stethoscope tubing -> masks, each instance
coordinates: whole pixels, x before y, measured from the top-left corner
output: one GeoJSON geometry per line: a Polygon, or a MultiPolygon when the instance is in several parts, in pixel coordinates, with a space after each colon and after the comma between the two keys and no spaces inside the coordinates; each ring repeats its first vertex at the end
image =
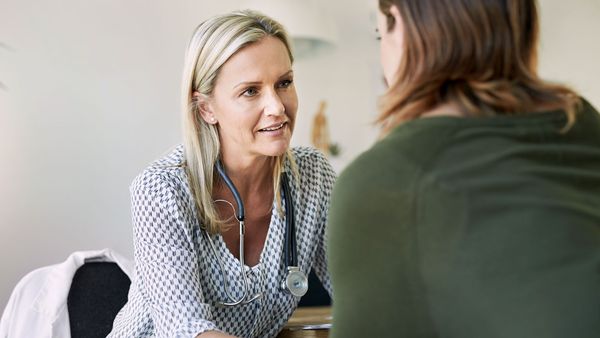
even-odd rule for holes
{"type": "MultiPolygon", "coordinates": [[[[225,183],[231,191],[237,204],[237,214],[236,216],[239,223],[239,253],[240,251],[239,259],[240,271],[242,275],[244,291],[242,295],[239,299],[235,299],[232,295],[229,288],[225,274],[225,270],[221,260],[217,259],[221,268],[223,273],[225,290],[227,295],[231,302],[219,302],[219,306],[235,306],[241,304],[247,304],[260,297],[261,297],[260,292],[249,299],[246,299],[249,292],[249,284],[247,275],[245,271],[244,252],[244,245],[245,241],[244,238],[245,232],[244,215],[244,206],[239,193],[233,183],[224,170],[220,161],[217,161],[216,166],[218,172],[225,183]]],[[[211,239],[210,243],[214,254],[217,256],[211,239]]]]}
{"type": "MultiPolygon", "coordinates": [[[[307,280],[305,274],[299,269],[297,259],[297,249],[296,245],[294,209],[290,191],[288,178],[286,174],[282,172],[281,183],[283,190],[286,218],[286,228],[284,246],[284,257],[288,274],[282,283],[282,288],[295,296],[300,297],[306,293],[307,285],[307,280]],[[303,291],[291,290],[289,281],[291,276],[300,277],[304,286],[303,291]]],[[[244,291],[240,299],[236,299],[232,296],[223,263],[217,253],[209,234],[206,233],[213,253],[217,259],[219,265],[223,274],[224,284],[226,294],[231,302],[218,302],[218,306],[233,306],[250,303],[259,298],[262,297],[262,293],[257,293],[248,299],[249,289],[249,284],[247,275],[245,270],[244,255],[244,238],[245,228],[244,219],[245,215],[243,202],[239,193],[235,186],[225,171],[220,160],[218,160],[215,166],[220,176],[230,190],[235,200],[237,207],[236,217],[239,223],[239,259],[240,271],[242,275],[244,291]]]]}
{"type": "Polygon", "coordinates": [[[220,176],[223,180],[232,193],[238,207],[237,212],[237,219],[240,223],[244,221],[245,214],[244,205],[242,201],[241,197],[237,189],[225,171],[220,160],[216,161],[216,168],[220,176]]]}
{"type": "Polygon", "coordinates": [[[285,258],[286,266],[297,266],[296,240],[295,235],[294,209],[291,196],[289,189],[289,184],[287,175],[284,172],[281,177],[284,196],[285,206],[286,220],[286,224],[290,224],[286,228],[286,235],[284,253],[285,251],[285,258]]]}

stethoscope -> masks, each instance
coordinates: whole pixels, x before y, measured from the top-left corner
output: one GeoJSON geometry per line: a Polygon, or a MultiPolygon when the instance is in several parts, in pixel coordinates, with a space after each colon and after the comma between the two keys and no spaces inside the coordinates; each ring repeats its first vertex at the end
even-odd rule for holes
{"type": "MultiPolygon", "coordinates": [[[[306,294],[308,287],[308,280],[305,274],[298,266],[293,202],[290,194],[288,178],[286,174],[282,172],[281,181],[285,206],[285,220],[286,226],[284,248],[284,257],[287,270],[286,276],[281,283],[281,289],[291,294],[296,297],[301,297],[306,294]]],[[[231,294],[224,266],[215,248],[209,235],[207,234],[212,251],[218,262],[223,276],[225,291],[230,302],[217,302],[221,306],[233,306],[250,303],[263,296],[260,292],[250,296],[248,278],[245,272],[244,255],[244,234],[245,230],[244,219],[244,207],[243,202],[235,186],[224,170],[220,161],[217,161],[216,168],[220,176],[232,193],[238,208],[236,217],[239,223],[239,261],[240,271],[243,281],[243,294],[238,300],[231,294]]]]}

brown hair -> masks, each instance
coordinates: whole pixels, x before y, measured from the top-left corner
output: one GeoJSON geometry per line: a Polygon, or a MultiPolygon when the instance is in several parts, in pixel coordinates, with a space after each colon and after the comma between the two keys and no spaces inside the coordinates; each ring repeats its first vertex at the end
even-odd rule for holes
{"type": "Polygon", "coordinates": [[[384,134],[400,123],[416,118],[440,104],[447,103],[455,104],[466,116],[484,116],[516,114],[539,110],[540,106],[560,107],[567,112],[567,129],[575,122],[576,105],[580,100],[572,90],[564,86],[543,81],[537,75],[537,49],[539,33],[539,25],[536,0],[379,0],[380,11],[387,17],[388,30],[395,26],[395,21],[390,12],[390,6],[396,5],[404,23],[404,53],[397,72],[396,82],[391,84],[381,101],[381,112],[377,122],[382,124],[384,134]]]}

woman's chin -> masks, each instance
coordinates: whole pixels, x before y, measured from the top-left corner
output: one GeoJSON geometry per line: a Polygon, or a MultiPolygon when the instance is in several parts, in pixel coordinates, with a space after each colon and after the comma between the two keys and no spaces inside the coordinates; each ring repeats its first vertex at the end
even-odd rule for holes
{"type": "Polygon", "coordinates": [[[289,142],[279,141],[271,144],[263,148],[261,152],[263,155],[275,157],[283,155],[289,148],[289,142]]]}

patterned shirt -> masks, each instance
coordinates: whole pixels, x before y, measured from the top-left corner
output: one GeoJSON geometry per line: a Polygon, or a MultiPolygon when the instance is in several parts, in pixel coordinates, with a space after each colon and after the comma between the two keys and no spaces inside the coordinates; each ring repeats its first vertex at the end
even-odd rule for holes
{"type": "MultiPolygon", "coordinates": [[[[287,273],[284,257],[285,216],[279,213],[274,204],[268,232],[259,263],[252,267],[245,266],[251,295],[262,292],[262,297],[248,304],[221,308],[217,303],[230,301],[226,293],[224,282],[236,300],[242,297],[244,286],[238,259],[234,257],[219,234],[210,236],[201,229],[186,172],[181,166],[184,159],[183,146],[178,146],[167,156],[153,163],[134,180],[131,187],[134,242],[135,274],[130,289],[127,303],[116,317],[110,337],[194,337],[208,330],[218,330],[240,337],[275,337],[297,307],[299,299],[281,289],[281,284],[287,273]],[[218,258],[224,266],[224,270],[220,267],[218,258]],[[215,251],[211,247],[211,240],[215,251]]],[[[331,289],[325,256],[326,248],[325,229],[331,189],[335,180],[334,171],[322,154],[311,148],[292,148],[300,175],[300,184],[289,184],[295,212],[298,265],[306,275],[313,269],[331,295],[331,289]]],[[[284,169],[291,178],[291,169],[287,163],[284,169]]]]}

